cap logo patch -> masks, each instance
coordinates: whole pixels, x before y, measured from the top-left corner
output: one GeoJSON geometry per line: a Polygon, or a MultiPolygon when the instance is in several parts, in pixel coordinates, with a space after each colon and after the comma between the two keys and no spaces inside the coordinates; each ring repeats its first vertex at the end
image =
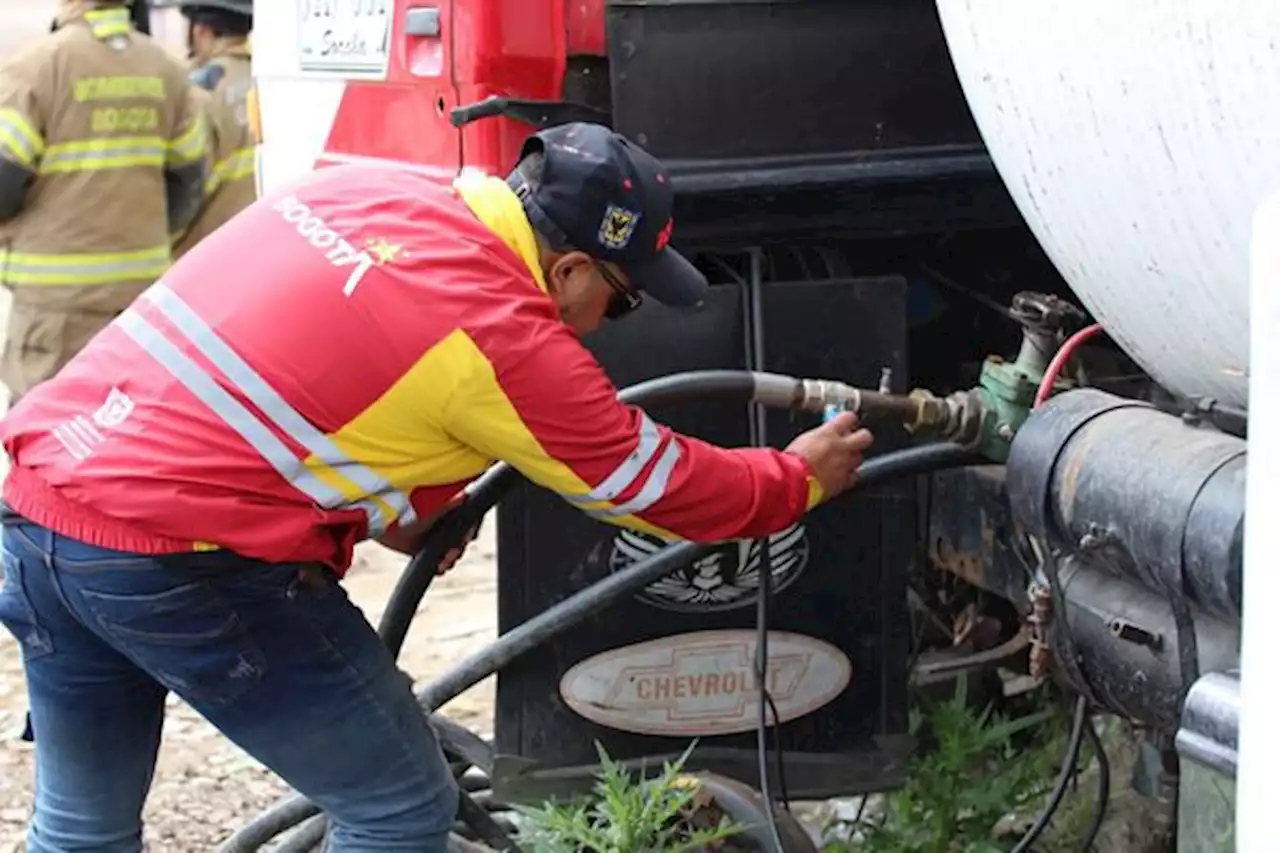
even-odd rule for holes
{"type": "Polygon", "coordinates": [[[614,250],[620,250],[626,247],[630,242],[641,217],[641,213],[623,208],[613,204],[608,204],[599,231],[598,240],[604,247],[614,250]]]}

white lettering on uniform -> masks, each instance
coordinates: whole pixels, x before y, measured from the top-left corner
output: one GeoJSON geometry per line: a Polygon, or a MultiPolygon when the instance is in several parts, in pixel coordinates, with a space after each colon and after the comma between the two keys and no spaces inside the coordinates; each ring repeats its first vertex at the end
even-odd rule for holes
{"type": "Polygon", "coordinates": [[[131,398],[114,386],[109,393],[104,403],[96,410],[92,416],[94,423],[103,428],[108,429],[119,426],[133,412],[134,404],[131,398]]]}
{"type": "Polygon", "coordinates": [[[134,403],[125,393],[113,387],[102,405],[89,418],[79,414],[52,428],[52,433],[74,459],[82,461],[90,456],[96,447],[108,439],[102,431],[120,426],[134,410],[134,403]]]}
{"type": "Polygon", "coordinates": [[[310,208],[293,196],[288,196],[276,202],[274,209],[281,214],[283,219],[294,226],[297,233],[315,248],[323,251],[325,259],[335,268],[353,267],[344,284],[342,291],[345,296],[351,296],[365,275],[374,265],[374,259],[367,252],[357,249],[330,227],[319,217],[313,214],[310,208]]]}

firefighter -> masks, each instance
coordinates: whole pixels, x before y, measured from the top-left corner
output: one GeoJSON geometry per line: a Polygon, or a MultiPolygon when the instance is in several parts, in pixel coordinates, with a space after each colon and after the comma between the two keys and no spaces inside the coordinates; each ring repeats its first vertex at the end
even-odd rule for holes
{"type": "Polygon", "coordinates": [[[177,6],[188,21],[189,54],[193,67],[190,77],[192,84],[209,95],[201,97],[206,107],[215,162],[213,171],[206,185],[206,195],[199,214],[188,231],[176,236],[175,258],[182,256],[205,236],[253,201],[256,197],[254,143],[248,119],[246,101],[251,84],[251,55],[249,41],[253,18],[252,0],[202,0],[198,3],[188,3],[181,0],[160,0],[156,8],[177,6]]]}
{"type": "Polygon", "coordinates": [[[663,536],[709,542],[767,535],[796,523],[812,506],[851,487],[871,436],[847,413],[799,437],[786,449],[723,449],[676,433],[616,399],[616,390],[579,338],[649,298],[681,307],[700,302],[708,284],[695,267],[670,248],[672,188],[660,163],[605,127],[575,123],[540,133],[508,180],[467,173],[453,181],[392,166],[337,166],[262,198],[199,244],[57,377],[25,398],[0,427],[13,466],[4,484],[5,583],[0,593],[0,618],[23,646],[39,769],[30,849],[139,851],[142,808],[154,765],[167,692],[174,692],[331,816],[331,851],[444,851],[458,800],[454,780],[405,676],[362,614],[337,586],[358,541],[370,537],[410,554],[435,515],[494,460],[503,460],[597,519],[663,536]]]}
{"type": "Polygon", "coordinates": [[[51,376],[170,265],[169,233],[187,228],[197,209],[210,164],[203,114],[189,93],[183,68],[160,47],[132,29],[128,4],[117,0],[61,0],[54,32],[0,63],[0,283],[13,294],[8,332],[0,362],[0,376],[14,400],[51,376]]]}

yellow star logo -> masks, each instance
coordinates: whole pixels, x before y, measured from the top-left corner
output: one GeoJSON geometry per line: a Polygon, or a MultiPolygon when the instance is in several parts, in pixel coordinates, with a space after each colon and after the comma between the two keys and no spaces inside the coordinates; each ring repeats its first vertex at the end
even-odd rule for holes
{"type": "Polygon", "coordinates": [[[384,238],[373,238],[366,242],[365,247],[378,265],[388,263],[396,259],[402,251],[402,247],[391,243],[384,238]]]}

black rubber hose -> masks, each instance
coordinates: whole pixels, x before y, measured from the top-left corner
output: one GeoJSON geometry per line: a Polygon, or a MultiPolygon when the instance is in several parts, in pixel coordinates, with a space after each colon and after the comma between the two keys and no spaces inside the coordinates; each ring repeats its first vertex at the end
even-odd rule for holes
{"type": "Polygon", "coordinates": [[[510,850],[513,846],[511,835],[497,821],[490,812],[470,797],[462,795],[459,799],[459,808],[458,815],[465,825],[473,831],[481,841],[498,851],[510,850]]]}
{"type": "Polygon", "coordinates": [[[1082,696],[1076,700],[1072,727],[1065,757],[1049,801],[1036,820],[1010,853],[1027,853],[1045,830],[1059,807],[1071,780],[1077,772],[1077,764],[1088,721],[1088,700],[1082,696]]]}
{"type": "MultiPolygon", "coordinates": [[[[590,585],[502,635],[493,643],[468,657],[422,689],[418,694],[420,702],[429,710],[437,708],[504,667],[525,652],[577,625],[624,596],[638,591],[706,554],[715,546],[683,541],[668,546],[653,556],[630,565],[590,585]]],[[[970,465],[981,459],[978,455],[955,444],[940,443],[913,447],[884,454],[864,462],[859,471],[859,489],[871,488],[884,483],[933,471],[970,465]]]]}
{"type": "Polygon", "coordinates": [[[684,541],[669,546],[651,557],[633,564],[598,581],[563,600],[499,637],[494,643],[469,656],[423,688],[417,695],[424,708],[435,709],[504,667],[526,652],[594,615],[628,594],[638,591],[710,552],[714,546],[684,541]]]}
{"type": "Polygon", "coordinates": [[[487,775],[492,772],[494,764],[494,752],[492,744],[460,724],[443,715],[431,714],[430,722],[442,747],[448,752],[464,760],[467,765],[478,768],[487,775]]]}
{"type": "Polygon", "coordinates": [[[277,849],[275,853],[310,853],[323,843],[328,824],[325,815],[317,814],[305,822],[277,849]]]}
{"type": "Polygon", "coordinates": [[[310,801],[303,797],[291,796],[261,813],[218,847],[216,853],[253,853],[272,840],[317,814],[318,810],[310,801]]]}
{"type": "Polygon", "coordinates": [[[1091,718],[1086,720],[1085,734],[1095,755],[1098,766],[1098,786],[1095,797],[1095,803],[1090,823],[1082,839],[1080,849],[1082,853],[1091,853],[1104,822],[1110,797],[1110,764],[1105,748],[1091,718]]]}
{"type": "MultiPolygon", "coordinates": [[[[430,712],[498,670],[519,655],[581,621],[621,597],[638,590],[704,554],[711,547],[683,541],[602,580],[503,635],[489,647],[463,661],[418,694],[419,701],[430,712]]],[[[380,620],[379,634],[397,657],[411,622],[441,560],[520,477],[516,470],[504,462],[490,469],[467,488],[467,500],[445,514],[425,535],[423,544],[402,575],[380,620]]],[[[618,394],[621,401],[652,406],[699,396],[750,402],[756,393],[755,373],[735,371],[698,371],[659,378],[630,387],[618,394]]],[[[977,453],[946,442],[894,451],[866,461],[859,470],[859,489],[871,488],[880,483],[947,468],[962,467],[982,460],[977,453]]],[[[227,840],[217,853],[253,853],[273,838],[320,811],[302,796],[295,796],[269,808],[227,840]]]]}

